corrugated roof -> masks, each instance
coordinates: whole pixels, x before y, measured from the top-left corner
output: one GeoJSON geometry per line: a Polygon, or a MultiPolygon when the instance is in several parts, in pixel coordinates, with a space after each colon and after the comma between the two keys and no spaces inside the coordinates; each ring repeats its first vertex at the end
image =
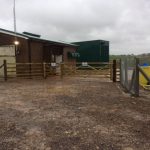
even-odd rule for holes
{"type": "Polygon", "coordinates": [[[31,36],[35,34],[29,35],[21,33],[16,32],[18,33],[16,33],[12,31],[7,30],[0,28],[0,33],[8,34],[14,36],[15,36],[26,39],[30,39],[39,41],[43,42],[47,42],[51,44],[57,44],[65,46],[70,46],[75,47],[79,46],[75,44],[62,41],[55,41],[51,40],[38,37],[34,36],[31,36]]]}
{"type": "Polygon", "coordinates": [[[29,38],[19,33],[14,34],[16,33],[11,31],[10,31],[0,28],[0,33],[2,33],[14,36],[20,37],[26,39],[27,39],[29,38]]]}

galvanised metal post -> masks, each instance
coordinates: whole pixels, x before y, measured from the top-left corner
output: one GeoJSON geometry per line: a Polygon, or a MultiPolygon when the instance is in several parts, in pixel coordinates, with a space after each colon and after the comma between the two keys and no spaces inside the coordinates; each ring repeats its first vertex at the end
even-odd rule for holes
{"type": "Polygon", "coordinates": [[[125,86],[126,90],[129,90],[128,81],[128,65],[127,58],[125,58],[125,86]]]}
{"type": "Polygon", "coordinates": [[[120,84],[123,85],[122,82],[122,59],[120,59],[120,84]]]}
{"type": "Polygon", "coordinates": [[[8,61],[4,60],[4,80],[7,81],[7,62],[8,61]]]}
{"type": "Polygon", "coordinates": [[[135,85],[134,83],[135,96],[137,96],[138,98],[139,94],[139,58],[135,58],[136,67],[135,70],[135,85]]]}
{"type": "Polygon", "coordinates": [[[113,82],[116,82],[116,60],[113,60],[113,82]]]}

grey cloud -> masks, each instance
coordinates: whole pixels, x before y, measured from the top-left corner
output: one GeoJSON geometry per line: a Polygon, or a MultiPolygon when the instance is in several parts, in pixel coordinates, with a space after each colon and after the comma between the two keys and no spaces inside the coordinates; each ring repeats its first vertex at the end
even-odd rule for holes
{"type": "MultiPolygon", "coordinates": [[[[120,1],[112,0],[53,0],[16,0],[17,24],[17,28],[18,32],[27,31],[35,33],[40,34],[44,37],[55,40],[74,41],[86,40],[101,39],[109,40],[111,45],[110,47],[110,51],[112,54],[135,53],[141,53],[150,52],[150,29],[149,31],[150,23],[150,2],[147,0],[118,0],[120,1]]],[[[1,7],[0,20],[0,27],[13,30],[13,17],[12,13],[13,1],[11,0],[0,0],[1,7]]]]}

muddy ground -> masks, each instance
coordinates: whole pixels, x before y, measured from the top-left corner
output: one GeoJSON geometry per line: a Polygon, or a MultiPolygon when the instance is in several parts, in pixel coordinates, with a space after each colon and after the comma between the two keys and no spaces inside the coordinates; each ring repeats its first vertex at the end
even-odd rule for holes
{"type": "Polygon", "coordinates": [[[58,78],[48,78],[50,79],[42,80],[37,79],[35,80],[21,80],[4,82],[0,82],[0,150],[76,150],[150,150],[150,100],[148,92],[142,92],[141,97],[139,98],[134,98],[122,92],[118,87],[118,85],[99,78],[66,78],[62,80],[58,78]]]}

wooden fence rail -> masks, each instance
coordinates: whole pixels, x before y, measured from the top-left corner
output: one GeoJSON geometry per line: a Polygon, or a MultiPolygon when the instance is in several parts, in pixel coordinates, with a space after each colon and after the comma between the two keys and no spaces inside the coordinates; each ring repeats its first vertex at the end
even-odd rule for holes
{"type": "Polygon", "coordinates": [[[115,59],[113,62],[88,62],[70,63],[44,63],[46,62],[40,63],[10,63],[5,60],[4,61],[2,66],[4,67],[4,80],[6,81],[10,78],[28,78],[41,77],[45,79],[50,76],[54,75],[58,75],[62,78],[67,75],[72,76],[76,76],[93,75],[101,77],[109,78],[113,80],[115,83],[117,80],[117,71],[118,73],[117,67],[117,63],[115,59]]]}
{"type": "Polygon", "coordinates": [[[85,62],[80,63],[73,64],[67,63],[63,63],[62,68],[63,69],[61,69],[63,73],[61,74],[64,75],[79,75],[77,76],[82,75],[107,75],[105,76],[109,75],[110,77],[110,63],[99,63],[93,62],[95,63],[91,62],[93,63],[85,62]]]}

